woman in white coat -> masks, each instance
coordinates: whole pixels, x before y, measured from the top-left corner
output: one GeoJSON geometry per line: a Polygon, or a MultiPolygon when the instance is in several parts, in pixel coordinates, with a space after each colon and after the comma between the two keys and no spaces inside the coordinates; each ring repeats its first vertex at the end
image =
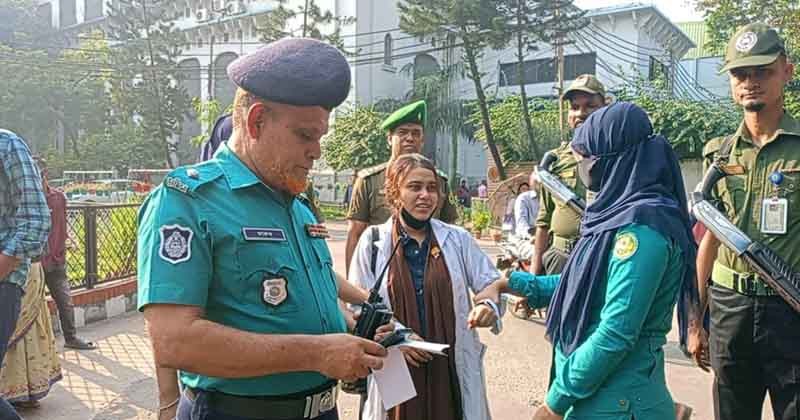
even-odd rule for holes
{"type": "Polygon", "coordinates": [[[479,340],[475,327],[493,327],[493,333],[499,333],[501,310],[489,301],[473,305],[469,292],[478,293],[499,278],[500,274],[465,229],[430,218],[440,202],[440,179],[432,162],[418,153],[398,157],[388,168],[385,188],[386,200],[394,214],[385,224],[367,229],[360,239],[350,267],[349,280],[359,287],[371,290],[397,242],[401,241],[380,288],[380,294],[394,313],[397,322],[411,329],[423,340],[451,345],[447,357],[435,356],[418,350],[403,348],[417,393],[416,397],[386,412],[382,406],[377,387],[370,380],[368,400],[363,413],[364,420],[490,420],[490,416],[485,386],[483,363],[485,347],[479,340]],[[374,267],[372,263],[373,251],[376,257],[374,267]]]}

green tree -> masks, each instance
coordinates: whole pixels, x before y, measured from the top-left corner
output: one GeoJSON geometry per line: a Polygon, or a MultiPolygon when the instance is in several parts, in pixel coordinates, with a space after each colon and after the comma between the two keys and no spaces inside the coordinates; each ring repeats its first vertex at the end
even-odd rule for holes
{"type": "Polygon", "coordinates": [[[484,73],[479,70],[478,61],[482,56],[485,48],[501,49],[507,45],[510,39],[510,33],[501,30],[503,23],[494,1],[486,0],[405,0],[398,3],[400,14],[400,29],[414,36],[443,40],[453,46],[454,40],[459,43],[463,52],[463,60],[467,66],[467,73],[474,85],[486,142],[501,179],[507,179],[502,160],[495,141],[490,121],[488,100],[482,80],[484,73]]]}
{"type": "Polygon", "coordinates": [[[340,17],[335,16],[330,10],[324,10],[313,0],[305,0],[304,5],[299,6],[295,9],[286,8],[287,0],[278,0],[278,6],[267,15],[265,23],[258,29],[264,42],[272,42],[286,37],[299,36],[312,38],[323,41],[335,46],[345,53],[354,54],[345,48],[341,32],[341,26],[353,23],[355,18],[346,16],[340,17]]]}
{"type": "Polygon", "coordinates": [[[700,158],[704,143],[713,138],[729,135],[737,129],[742,117],[740,110],[731,100],[701,101],[679,98],[674,96],[663,79],[652,82],[638,76],[633,83],[618,93],[618,99],[633,102],[642,107],[649,115],[653,126],[654,132],[665,136],[681,158],[700,158]]]}
{"type": "MultiPolygon", "coordinates": [[[[452,50],[447,53],[444,67],[433,73],[417,77],[412,86],[412,90],[406,94],[408,101],[425,100],[427,105],[427,113],[426,130],[439,133],[448,133],[450,137],[450,160],[448,164],[448,175],[452,192],[458,188],[457,169],[459,142],[460,137],[471,137],[474,130],[471,124],[464,123],[469,116],[468,101],[461,99],[455,90],[458,81],[465,77],[465,69],[462,63],[453,63],[452,50]]],[[[414,65],[409,63],[401,71],[406,74],[413,73],[414,65]]]]}
{"type": "Polygon", "coordinates": [[[373,107],[366,107],[357,105],[349,109],[337,111],[336,118],[329,134],[322,141],[322,151],[325,161],[335,170],[339,171],[349,169],[358,170],[386,162],[390,156],[390,151],[384,131],[380,129],[380,124],[388,114],[380,112],[373,107]]]}
{"type": "Polygon", "coordinates": [[[75,49],[61,48],[57,39],[53,38],[52,29],[35,14],[35,3],[29,0],[7,0],[0,10],[0,58],[4,64],[0,68],[0,78],[2,85],[0,92],[0,126],[15,131],[37,148],[43,148],[56,143],[59,131],[63,132],[66,141],[74,148],[79,133],[93,132],[102,129],[106,112],[104,89],[108,74],[102,70],[107,64],[108,47],[101,41],[83,38],[75,49]]]}
{"type": "Polygon", "coordinates": [[[500,30],[512,32],[516,49],[517,67],[516,79],[521,97],[519,102],[522,107],[522,120],[525,124],[526,134],[535,159],[539,158],[541,151],[537,145],[526,89],[524,62],[529,52],[538,50],[538,45],[543,42],[552,43],[562,42],[560,35],[580,29],[588,23],[583,17],[585,12],[573,6],[572,1],[566,0],[547,1],[531,0],[501,0],[497,5],[499,11],[504,17],[504,25],[500,30]]]}
{"type": "Polygon", "coordinates": [[[233,104],[229,105],[228,108],[223,108],[221,103],[214,99],[206,101],[196,97],[192,99],[192,106],[197,117],[198,122],[204,127],[207,127],[207,131],[196,136],[191,139],[192,144],[196,146],[202,145],[206,140],[210,139],[211,133],[217,120],[223,115],[232,112],[233,104]]]}
{"type": "Polygon", "coordinates": [[[178,165],[176,141],[180,132],[180,124],[191,109],[189,98],[185,90],[179,82],[182,76],[177,63],[184,40],[183,34],[175,28],[171,17],[167,13],[171,2],[166,0],[117,0],[112,5],[112,11],[109,17],[109,31],[112,39],[121,43],[112,53],[112,63],[116,73],[111,83],[111,92],[115,123],[126,125],[133,123],[140,124],[163,149],[164,160],[170,168],[178,165]]]}
{"type": "MultiPolygon", "coordinates": [[[[497,144],[501,146],[503,163],[536,161],[540,156],[538,148],[533,146],[538,144],[546,149],[556,147],[559,142],[559,127],[558,104],[555,100],[535,99],[528,102],[529,120],[527,125],[524,121],[524,114],[521,96],[513,95],[505,98],[501,101],[493,104],[490,108],[490,119],[496,138],[497,144]],[[527,129],[529,126],[536,141],[529,141],[527,129]]],[[[474,136],[480,140],[485,140],[485,131],[479,126],[474,136]]],[[[474,112],[469,119],[473,124],[481,119],[480,112],[474,112]]]]}
{"type": "MultiPolygon", "coordinates": [[[[709,40],[706,47],[719,51],[724,51],[728,42],[738,28],[743,25],[754,22],[764,22],[777,29],[786,41],[787,53],[795,64],[800,62],[800,6],[797,0],[698,0],[696,9],[704,14],[709,40]]],[[[795,78],[789,86],[786,93],[786,108],[792,115],[800,115],[800,75],[796,73],[795,78]]]]}

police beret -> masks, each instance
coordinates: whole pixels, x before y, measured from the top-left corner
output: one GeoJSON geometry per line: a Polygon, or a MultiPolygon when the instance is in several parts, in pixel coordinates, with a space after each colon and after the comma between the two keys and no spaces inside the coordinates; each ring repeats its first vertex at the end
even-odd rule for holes
{"type": "Polygon", "coordinates": [[[426,102],[423,99],[405,106],[397,110],[384,120],[380,126],[381,130],[393,130],[398,126],[407,123],[415,123],[424,125],[426,120],[426,102]]]}
{"type": "Polygon", "coordinates": [[[349,94],[351,78],[350,68],[344,56],[335,47],[316,40],[304,38],[286,38],[271,43],[250,54],[240,57],[228,66],[227,73],[230,79],[239,87],[265,100],[296,106],[320,106],[329,110],[341,104],[349,94]]]}

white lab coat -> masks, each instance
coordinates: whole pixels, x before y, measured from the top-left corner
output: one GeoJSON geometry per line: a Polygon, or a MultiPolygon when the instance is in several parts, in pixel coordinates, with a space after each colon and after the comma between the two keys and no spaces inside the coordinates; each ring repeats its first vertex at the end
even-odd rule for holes
{"type": "MultiPolygon", "coordinates": [[[[500,275],[490,259],[481,249],[468,232],[462,228],[432,219],[431,224],[449,270],[452,282],[456,328],[456,347],[448,352],[455,360],[462,400],[464,420],[491,420],[486,390],[483,363],[486,346],[480,342],[477,332],[467,327],[467,319],[473,305],[469,291],[477,293],[498,279],[500,275]]],[[[349,281],[365,289],[371,289],[374,285],[392,251],[391,231],[395,220],[391,217],[387,222],[379,226],[379,238],[377,242],[377,252],[376,275],[372,273],[370,265],[372,241],[371,227],[366,229],[359,240],[350,266],[349,281]]],[[[368,388],[368,397],[363,416],[364,420],[385,420],[386,416],[376,384],[370,378],[368,388]]],[[[386,304],[391,307],[385,277],[380,288],[380,294],[386,304]]],[[[497,335],[500,331],[502,325],[498,316],[498,322],[491,331],[497,335]]]]}

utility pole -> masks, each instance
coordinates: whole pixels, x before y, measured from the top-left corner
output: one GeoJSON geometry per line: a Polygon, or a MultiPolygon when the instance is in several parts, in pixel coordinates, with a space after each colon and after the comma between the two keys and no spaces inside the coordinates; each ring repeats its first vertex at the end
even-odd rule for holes
{"type": "MultiPolygon", "coordinates": [[[[565,139],[565,125],[564,104],[562,98],[564,87],[564,52],[563,48],[564,42],[563,37],[563,33],[560,29],[557,35],[556,56],[557,71],[558,91],[559,117],[560,140],[563,142],[565,139]]],[[[560,23],[560,8],[556,8],[555,15],[556,22],[560,23]]]]}
{"type": "MultiPolygon", "coordinates": [[[[214,53],[215,35],[212,34],[210,38],[209,47],[209,57],[210,59],[208,67],[208,76],[207,93],[208,101],[213,100],[214,96],[213,94],[214,90],[214,53]]],[[[213,33],[213,27],[212,30],[213,33]]]]}
{"type": "Polygon", "coordinates": [[[310,0],[305,0],[305,6],[303,12],[304,16],[303,21],[303,38],[307,37],[308,23],[309,6],[310,0]]]}

